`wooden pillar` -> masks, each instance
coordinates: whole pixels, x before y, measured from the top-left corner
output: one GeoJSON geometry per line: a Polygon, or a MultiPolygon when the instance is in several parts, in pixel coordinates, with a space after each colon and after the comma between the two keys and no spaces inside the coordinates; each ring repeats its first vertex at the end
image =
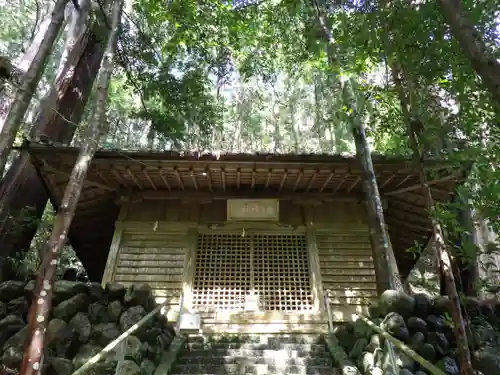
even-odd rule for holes
{"type": "Polygon", "coordinates": [[[126,219],[129,209],[130,205],[130,201],[128,197],[122,197],[121,202],[120,212],[117,220],[115,224],[115,229],[106,264],[105,270],[102,279],[102,284],[103,288],[107,283],[113,281],[115,271],[119,256],[120,243],[122,238],[123,228],[123,223],[126,219]]]}
{"type": "Polygon", "coordinates": [[[304,218],[306,226],[306,230],[309,260],[311,284],[314,309],[317,313],[322,314],[326,311],[324,304],[324,294],[322,284],[320,266],[318,250],[316,240],[316,234],[313,213],[313,207],[308,205],[308,206],[303,207],[304,213],[304,218]]]}
{"type": "Polygon", "coordinates": [[[187,245],[183,276],[182,283],[182,290],[183,296],[181,312],[193,312],[193,286],[196,263],[196,254],[197,246],[198,232],[197,228],[189,228],[187,235],[187,245]]]}

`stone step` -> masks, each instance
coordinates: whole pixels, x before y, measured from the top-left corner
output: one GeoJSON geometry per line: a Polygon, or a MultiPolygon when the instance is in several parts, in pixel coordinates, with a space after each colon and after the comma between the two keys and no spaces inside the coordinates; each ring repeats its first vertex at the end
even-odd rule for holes
{"type": "Polygon", "coordinates": [[[323,357],[331,357],[324,348],[319,348],[315,351],[307,350],[283,349],[285,350],[259,349],[234,349],[220,348],[218,349],[213,349],[209,350],[203,349],[187,350],[183,352],[182,356],[191,357],[216,357],[220,356],[261,357],[266,357],[285,356],[291,358],[300,358],[323,357]]]}
{"type": "Polygon", "coordinates": [[[202,336],[196,335],[189,336],[188,341],[192,343],[235,343],[258,344],[264,344],[275,345],[276,343],[293,344],[323,344],[324,342],[323,337],[316,335],[263,335],[206,335],[202,336]]]}
{"type": "Polygon", "coordinates": [[[272,366],[265,364],[247,365],[229,364],[221,365],[205,363],[206,364],[175,364],[172,369],[171,373],[179,375],[184,374],[196,375],[201,374],[234,375],[238,374],[259,375],[275,374],[300,375],[341,375],[341,371],[330,366],[300,366],[296,365],[288,366],[272,366]]]}
{"type": "Polygon", "coordinates": [[[204,350],[208,351],[213,350],[233,350],[237,349],[242,350],[267,350],[290,351],[309,352],[315,354],[324,353],[326,349],[324,344],[297,344],[274,342],[273,345],[266,344],[244,343],[227,343],[215,342],[197,343],[189,342],[187,345],[188,350],[192,351],[197,350],[204,350]]]}
{"type": "Polygon", "coordinates": [[[208,363],[211,365],[238,365],[245,366],[258,365],[281,366],[285,367],[294,366],[333,366],[333,362],[331,358],[327,357],[284,357],[275,352],[267,356],[235,356],[231,355],[221,356],[208,356],[210,355],[197,356],[185,355],[180,357],[177,362],[177,365],[203,364],[208,363]]]}

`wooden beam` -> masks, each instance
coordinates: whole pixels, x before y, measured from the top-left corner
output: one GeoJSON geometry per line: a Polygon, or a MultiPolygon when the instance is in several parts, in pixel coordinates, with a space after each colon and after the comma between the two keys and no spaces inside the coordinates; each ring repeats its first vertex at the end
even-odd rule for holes
{"type": "MultiPolygon", "coordinates": [[[[96,187],[109,191],[114,191],[118,189],[118,187],[112,187],[90,179],[89,180],[88,175],[84,183],[84,184],[89,186],[96,187]]],[[[71,174],[60,170],[55,167],[48,164],[48,163],[44,162],[42,165],[42,168],[47,171],[54,174],[59,174],[59,175],[67,177],[69,179],[70,175],[71,174]]],[[[68,183],[66,182],[65,186],[68,183]]]]}
{"type": "MultiPolygon", "coordinates": [[[[387,196],[392,196],[400,194],[411,191],[417,190],[422,188],[422,185],[419,183],[404,188],[398,189],[391,191],[381,193],[387,196]]],[[[430,181],[427,183],[429,186],[439,184],[439,183],[449,181],[454,179],[458,179],[460,175],[462,172],[458,173],[455,173],[451,175],[444,177],[443,178],[430,181]]]]}
{"type": "Polygon", "coordinates": [[[268,191],[264,190],[258,191],[250,189],[233,189],[222,192],[205,192],[192,190],[176,191],[156,191],[152,190],[136,191],[125,193],[130,196],[132,200],[185,200],[204,201],[234,199],[269,199],[292,200],[301,201],[305,199],[311,200],[330,201],[352,201],[357,202],[363,199],[362,194],[354,193],[319,193],[311,192],[307,193],[299,192],[284,192],[268,191]]]}

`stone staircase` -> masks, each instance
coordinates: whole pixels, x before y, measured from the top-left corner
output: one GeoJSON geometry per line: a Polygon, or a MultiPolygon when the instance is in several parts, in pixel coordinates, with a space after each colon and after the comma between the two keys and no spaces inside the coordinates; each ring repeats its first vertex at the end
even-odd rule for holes
{"type": "Polygon", "coordinates": [[[332,359],[322,336],[300,335],[232,335],[218,336],[206,335],[204,336],[191,336],[187,338],[186,346],[174,363],[168,375],[218,375],[227,374],[250,375],[284,374],[297,375],[342,375],[341,371],[334,367],[332,359]]]}

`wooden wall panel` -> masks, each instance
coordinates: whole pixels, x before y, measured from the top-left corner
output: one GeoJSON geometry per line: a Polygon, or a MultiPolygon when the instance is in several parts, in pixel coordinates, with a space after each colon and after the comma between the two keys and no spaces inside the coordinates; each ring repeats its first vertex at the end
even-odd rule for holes
{"type": "Polygon", "coordinates": [[[146,231],[136,231],[128,229],[123,232],[112,280],[127,285],[135,283],[147,283],[151,286],[156,297],[165,297],[172,299],[169,303],[175,305],[179,303],[181,293],[186,253],[188,245],[187,230],[172,231],[168,232],[164,231],[160,232],[152,230],[146,231]]]}
{"type": "Polygon", "coordinates": [[[368,228],[361,226],[348,229],[333,228],[330,230],[316,230],[316,240],[319,258],[323,291],[328,297],[331,309],[337,320],[350,320],[350,317],[340,318],[338,311],[344,311],[346,306],[352,307],[358,312],[364,312],[366,308],[377,296],[376,287],[376,279],[370,244],[368,228]]]}

